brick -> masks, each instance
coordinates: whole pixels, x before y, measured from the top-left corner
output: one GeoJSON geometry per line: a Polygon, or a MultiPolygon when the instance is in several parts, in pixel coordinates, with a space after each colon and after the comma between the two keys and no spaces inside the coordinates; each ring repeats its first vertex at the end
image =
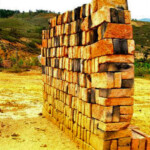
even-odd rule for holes
{"type": "Polygon", "coordinates": [[[113,63],[104,63],[99,65],[99,72],[129,72],[133,71],[134,73],[134,65],[133,64],[125,63],[115,63],[111,62],[113,63]]]}
{"type": "Polygon", "coordinates": [[[118,150],[131,150],[131,147],[129,146],[120,146],[119,145],[118,150]]]}
{"type": "Polygon", "coordinates": [[[41,63],[44,67],[46,64],[46,59],[47,58],[43,57],[41,59],[41,63]]]}
{"type": "Polygon", "coordinates": [[[48,46],[48,40],[47,39],[43,39],[42,42],[42,46],[43,48],[47,48],[48,46]]]}
{"type": "Polygon", "coordinates": [[[125,23],[127,24],[131,24],[131,16],[130,11],[126,10],[124,10],[125,23]]]}
{"type": "Polygon", "coordinates": [[[117,8],[118,7],[125,9],[128,9],[127,1],[125,0],[109,0],[105,1],[101,0],[98,0],[98,9],[101,9],[103,6],[112,7],[110,8],[115,7],[117,8]]]}
{"type": "Polygon", "coordinates": [[[91,127],[91,118],[86,117],[85,128],[86,130],[90,131],[91,127]]]}
{"type": "Polygon", "coordinates": [[[127,137],[125,138],[120,138],[118,141],[118,146],[130,146],[131,144],[131,137],[127,137]]]}
{"type": "Polygon", "coordinates": [[[111,122],[112,120],[112,115],[113,111],[112,107],[106,107],[95,104],[92,104],[92,118],[94,118],[100,120],[104,122],[111,122]]]}
{"type": "Polygon", "coordinates": [[[106,147],[107,146],[110,144],[110,141],[105,141],[102,139],[101,139],[97,136],[93,134],[91,134],[90,139],[90,144],[93,148],[94,147],[95,150],[104,150],[106,147]]]}
{"type": "Polygon", "coordinates": [[[110,23],[107,23],[103,24],[104,28],[103,26],[102,33],[102,38],[111,38],[126,39],[133,39],[133,30],[131,25],[120,24],[110,23]]]}
{"type": "Polygon", "coordinates": [[[115,54],[128,54],[128,47],[127,40],[125,39],[113,39],[114,53],[115,54]]]}
{"type": "Polygon", "coordinates": [[[58,14],[57,20],[57,24],[60,25],[62,24],[62,20],[63,16],[60,14],[59,16],[58,14]]]}
{"type": "Polygon", "coordinates": [[[132,115],[133,113],[133,106],[120,106],[120,114],[123,115],[132,115]]]}
{"type": "Polygon", "coordinates": [[[98,128],[104,131],[117,131],[125,129],[129,126],[130,123],[129,122],[125,122],[113,123],[107,123],[107,124],[100,121],[99,122],[98,128]]]}
{"type": "Polygon", "coordinates": [[[120,115],[120,122],[130,122],[132,118],[132,115],[120,115]]]}
{"type": "Polygon", "coordinates": [[[138,150],[143,150],[147,147],[145,147],[146,145],[146,141],[145,137],[144,137],[139,134],[135,132],[132,132],[132,146],[131,146],[133,150],[140,149],[138,150]]]}
{"type": "Polygon", "coordinates": [[[89,103],[85,103],[85,114],[87,117],[91,117],[92,111],[92,105],[89,103]]]}
{"type": "Polygon", "coordinates": [[[113,54],[114,51],[113,50],[112,40],[110,39],[104,39],[106,40],[101,40],[91,45],[91,52],[92,58],[93,58],[106,55],[111,54],[113,54]]]}
{"type": "Polygon", "coordinates": [[[111,141],[110,150],[118,150],[117,140],[113,140],[111,141]]]}
{"type": "Polygon", "coordinates": [[[105,21],[108,22],[110,22],[110,10],[106,8],[107,9],[100,9],[94,13],[92,14],[91,15],[91,28],[97,27],[98,26],[105,21]]]}
{"type": "Polygon", "coordinates": [[[120,107],[118,106],[114,106],[113,109],[112,122],[119,122],[120,120],[120,107]]]}
{"type": "Polygon", "coordinates": [[[99,137],[100,138],[106,140],[117,139],[127,137],[131,137],[131,130],[130,129],[126,129],[117,131],[106,131],[106,132],[102,130],[98,129],[100,130],[96,130],[98,131],[97,134],[99,137]]]}
{"type": "Polygon", "coordinates": [[[97,0],[92,0],[91,5],[91,13],[93,13],[97,11],[98,9],[98,5],[97,0]]]}
{"type": "Polygon", "coordinates": [[[113,88],[114,86],[114,81],[113,74],[111,73],[95,73],[91,75],[92,87],[99,88],[113,88]]]}
{"type": "Polygon", "coordinates": [[[100,104],[101,105],[108,106],[112,106],[125,105],[125,106],[129,105],[133,105],[133,100],[134,102],[133,98],[108,98],[98,97],[100,98],[96,98],[96,103],[100,104]]]}
{"type": "Polygon", "coordinates": [[[133,88],[134,84],[134,79],[124,79],[123,78],[121,87],[124,88],[133,88]]]}
{"type": "Polygon", "coordinates": [[[138,129],[133,129],[133,131],[145,137],[147,141],[146,142],[146,150],[149,150],[150,146],[150,136],[144,133],[138,129]]]}
{"type": "Polygon", "coordinates": [[[111,23],[120,23],[124,24],[125,22],[124,10],[119,10],[112,8],[110,8],[111,19],[111,23]]]}
{"type": "Polygon", "coordinates": [[[90,14],[91,4],[86,4],[85,9],[85,16],[90,16],[90,14]]]}
{"type": "Polygon", "coordinates": [[[133,96],[134,89],[106,89],[108,90],[104,89],[102,90],[101,88],[100,92],[100,96],[103,97],[113,98],[117,97],[115,98],[119,97],[117,98],[121,97],[119,98],[123,97],[126,98],[124,97],[129,97],[133,96]]]}
{"type": "Polygon", "coordinates": [[[120,77],[122,77],[120,72],[116,73],[114,73],[114,87],[117,88],[121,88],[122,82],[122,78],[120,77]]]}
{"type": "Polygon", "coordinates": [[[134,56],[132,55],[112,55],[108,56],[103,56],[99,58],[99,62],[100,64],[103,63],[107,63],[111,62],[116,63],[134,63],[134,56]]]}
{"type": "Polygon", "coordinates": [[[128,46],[128,53],[130,54],[134,54],[135,48],[135,44],[134,40],[127,40],[128,46]]]}
{"type": "Polygon", "coordinates": [[[90,28],[90,20],[91,22],[90,17],[85,17],[87,18],[84,18],[83,22],[81,24],[81,30],[84,31],[88,31],[90,28]]]}

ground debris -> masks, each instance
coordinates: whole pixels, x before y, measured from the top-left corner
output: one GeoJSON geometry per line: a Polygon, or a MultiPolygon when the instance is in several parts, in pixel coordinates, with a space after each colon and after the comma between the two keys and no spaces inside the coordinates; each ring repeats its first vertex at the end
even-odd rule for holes
{"type": "Polygon", "coordinates": [[[15,137],[21,136],[18,134],[14,133],[10,136],[15,137]]]}
{"type": "Polygon", "coordinates": [[[0,108],[0,113],[4,113],[5,112],[1,109],[0,108]]]}
{"type": "Polygon", "coordinates": [[[43,144],[39,147],[47,147],[47,145],[45,144],[43,144]]]}

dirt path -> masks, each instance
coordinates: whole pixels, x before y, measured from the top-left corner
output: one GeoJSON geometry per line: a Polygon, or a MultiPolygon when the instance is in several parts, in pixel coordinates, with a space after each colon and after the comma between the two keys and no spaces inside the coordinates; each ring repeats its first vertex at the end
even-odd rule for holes
{"type": "Polygon", "coordinates": [[[42,86],[41,75],[39,71],[31,71],[27,73],[16,74],[0,73],[0,146],[0,150],[43,150],[41,149],[50,150],[74,150],[78,149],[74,143],[61,131],[54,125],[46,119],[39,115],[42,109],[42,86]]]}

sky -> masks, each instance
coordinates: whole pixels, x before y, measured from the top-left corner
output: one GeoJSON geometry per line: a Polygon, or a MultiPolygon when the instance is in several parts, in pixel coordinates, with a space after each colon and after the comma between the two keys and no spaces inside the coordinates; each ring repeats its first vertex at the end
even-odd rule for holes
{"type": "MultiPolygon", "coordinates": [[[[93,0],[0,0],[0,9],[6,9],[17,10],[15,9],[22,11],[27,11],[31,10],[34,11],[37,9],[49,10],[57,12],[61,12],[61,13],[66,11],[67,10],[71,10],[86,3],[89,3],[93,0]]],[[[133,19],[150,18],[150,0],[128,0],[129,9],[131,12],[131,13],[133,19]]]]}

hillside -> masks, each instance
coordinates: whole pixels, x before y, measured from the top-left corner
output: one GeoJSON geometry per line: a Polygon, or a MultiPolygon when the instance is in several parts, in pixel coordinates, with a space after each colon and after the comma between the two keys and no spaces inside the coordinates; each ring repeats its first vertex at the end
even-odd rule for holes
{"type": "MultiPolygon", "coordinates": [[[[19,54],[21,55],[25,55],[29,54],[30,55],[35,54],[39,54],[40,52],[41,37],[41,33],[42,29],[44,29],[48,27],[48,19],[55,16],[57,14],[53,13],[37,13],[31,12],[29,13],[19,13],[7,18],[0,18],[0,38],[1,42],[0,44],[5,45],[3,46],[7,48],[5,49],[9,49],[10,53],[8,54],[14,53],[17,49],[19,54]]],[[[4,56],[3,55],[3,51],[1,49],[3,48],[0,48],[0,55],[4,56]]]]}
{"type": "Polygon", "coordinates": [[[147,49],[150,48],[150,22],[133,21],[132,21],[133,28],[134,38],[136,45],[136,51],[138,51],[142,52],[142,51],[147,49]]]}
{"type": "MultiPolygon", "coordinates": [[[[19,55],[32,55],[36,54],[36,55],[40,53],[41,35],[41,33],[42,29],[46,29],[48,26],[48,19],[55,16],[57,14],[53,13],[44,13],[31,12],[27,13],[17,13],[10,17],[6,18],[0,18],[0,44],[3,44],[9,52],[9,55],[11,55],[18,50],[19,55]]],[[[132,23],[134,31],[134,37],[136,44],[136,51],[142,51],[150,47],[150,22],[132,21],[132,23]]],[[[3,58],[4,53],[2,49],[2,46],[0,46],[0,54],[3,58]]]]}

